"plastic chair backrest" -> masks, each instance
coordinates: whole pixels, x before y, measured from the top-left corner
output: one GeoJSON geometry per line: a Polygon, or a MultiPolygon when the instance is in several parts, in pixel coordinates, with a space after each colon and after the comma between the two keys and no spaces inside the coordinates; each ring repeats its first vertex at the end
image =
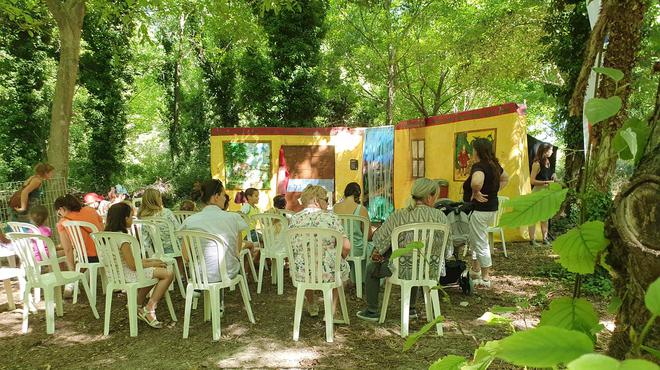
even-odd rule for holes
{"type": "Polygon", "coordinates": [[[109,282],[118,285],[124,285],[128,283],[125,277],[122,260],[121,246],[125,243],[129,244],[135,263],[135,270],[139,280],[143,281],[147,280],[144,275],[142,263],[142,257],[139,244],[136,238],[128,234],[117,232],[104,232],[91,233],[96,246],[100,262],[104,265],[109,282]]]}
{"type": "Polygon", "coordinates": [[[281,233],[286,233],[288,226],[288,221],[285,216],[273,213],[256,214],[252,218],[256,223],[255,230],[257,230],[261,233],[263,240],[263,247],[268,251],[275,250],[277,244],[283,242],[280,238],[281,233]]]}
{"type": "Polygon", "coordinates": [[[24,269],[26,277],[31,285],[39,285],[41,274],[41,267],[45,265],[44,262],[49,266],[57,281],[65,281],[60,269],[56,251],[54,244],[50,238],[38,234],[11,232],[6,235],[14,244],[21,260],[21,268],[24,269]],[[36,244],[39,249],[39,254],[43,257],[41,262],[36,260],[33,247],[36,244]]]}
{"type": "Polygon", "coordinates": [[[408,233],[403,236],[405,244],[412,242],[421,242],[424,246],[419,249],[413,249],[412,252],[401,257],[392,259],[396,273],[391,277],[395,280],[427,281],[431,280],[436,282],[440,279],[440,274],[444,261],[450,227],[449,225],[437,223],[414,223],[397,227],[393,230],[392,234],[391,243],[393,252],[405,246],[399,244],[403,233],[408,233]],[[401,278],[401,259],[411,259],[411,263],[405,263],[406,266],[410,266],[411,270],[410,278],[401,278]],[[438,265],[436,271],[432,271],[431,260],[436,258],[438,265]],[[439,236],[435,234],[443,233],[439,236]]]}
{"type": "Polygon", "coordinates": [[[292,278],[295,286],[300,283],[309,284],[328,284],[324,278],[323,262],[325,258],[325,251],[332,248],[326,248],[325,242],[329,240],[334,239],[335,246],[334,251],[333,271],[335,272],[335,277],[331,284],[341,284],[340,267],[341,256],[343,240],[344,236],[339,232],[333,229],[323,228],[290,228],[288,231],[288,241],[289,255],[293,260],[292,266],[294,266],[296,261],[302,261],[302,272],[303,278],[301,279],[297,271],[292,271],[292,278]]]}
{"type": "Polygon", "coordinates": [[[83,236],[83,232],[93,233],[99,231],[95,225],[91,223],[80,221],[64,221],[63,225],[69,237],[74,248],[74,256],[77,262],[82,263],[89,263],[85,242],[83,236]],[[82,229],[86,227],[89,231],[82,229]]]}
{"type": "Polygon", "coordinates": [[[191,211],[173,211],[173,213],[175,217],[178,221],[179,223],[183,223],[185,219],[192,215],[196,213],[197,212],[191,211]]]}
{"type": "MultiPolygon", "coordinates": [[[[169,219],[161,217],[146,217],[142,220],[148,221],[156,225],[156,228],[161,241],[166,240],[166,238],[169,238],[172,247],[175,253],[180,254],[181,250],[179,244],[178,239],[175,233],[175,226],[169,219]],[[166,234],[162,233],[163,228],[167,230],[166,234]]],[[[162,250],[162,242],[161,244],[161,252],[162,250]]]]}
{"type": "Polygon", "coordinates": [[[208,277],[209,274],[204,253],[205,248],[217,248],[218,252],[220,277],[222,282],[231,282],[226,265],[225,255],[231,255],[228,249],[227,243],[217,236],[206,232],[189,230],[181,230],[176,232],[176,236],[182,239],[182,247],[185,251],[185,255],[188,257],[186,273],[189,283],[192,283],[195,289],[203,289],[208,286],[209,282],[208,277]]]}
{"type": "MultiPolygon", "coordinates": [[[[25,233],[32,234],[41,235],[41,233],[37,226],[29,223],[21,222],[13,222],[11,221],[6,224],[10,227],[12,232],[19,233],[25,233]]],[[[34,240],[35,243],[39,245],[46,250],[46,244],[39,240],[34,240]]]]}
{"type": "Polygon", "coordinates": [[[499,203],[497,212],[492,225],[490,226],[493,227],[499,227],[499,225],[500,219],[509,201],[509,197],[503,196],[498,196],[498,201],[499,203]]]}
{"type": "Polygon", "coordinates": [[[355,255],[353,245],[351,251],[351,256],[365,258],[367,252],[368,234],[368,229],[370,221],[366,217],[354,215],[341,214],[337,214],[337,215],[342,223],[345,232],[352,244],[353,236],[356,231],[361,229],[362,237],[363,241],[362,242],[363,249],[361,255],[355,255]]]}
{"type": "Polygon", "coordinates": [[[140,247],[141,255],[145,258],[155,257],[156,258],[161,257],[164,253],[161,236],[158,227],[158,225],[150,220],[140,219],[134,219],[132,228],[133,232],[129,233],[138,239],[140,247]],[[145,236],[148,235],[152,245],[148,248],[145,242],[145,236]]]}

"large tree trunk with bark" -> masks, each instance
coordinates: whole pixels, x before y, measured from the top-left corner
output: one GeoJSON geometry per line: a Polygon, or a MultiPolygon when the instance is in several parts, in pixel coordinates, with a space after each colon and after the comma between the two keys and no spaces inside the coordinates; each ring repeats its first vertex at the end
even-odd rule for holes
{"type": "MultiPolygon", "coordinates": [[[[660,136],[657,131],[657,124],[660,117],[660,85],[657,94],[655,111],[650,120],[652,130],[646,151],[628,184],[622,190],[616,198],[614,208],[606,224],[606,235],[611,242],[608,261],[615,271],[614,282],[616,293],[622,299],[623,303],[616,317],[616,328],[609,345],[608,354],[621,360],[630,354],[632,345],[629,334],[632,328],[638,335],[651,316],[644,303],[645,291],[651,283],[660,276],[660,136]]],[[[645,345],[654,348],[660,348],[660,326],[654,325],[647,337],[645,345]]]]}
{"type": "Polygon", "coordinates": [[[609,97],[617,95],[623,100],[623,107],[616,116],[609,120],[595,125],[592,130],[592,159],[594,166],[593,175],[591,179],[593,185],[597,190],[606,193],[610,190],[610,181],[614,172],[618,156],[612,144],[613,139],[619,129],[627,118],[626,109],[627,101],[631,91],[631,82],[632,72],[640,45],[642,24],[648,1],[642,0],[610,0],[610,5],[607,16],[609,21],[606,33],[609,39],[603,66],[618,69],[623,72],[625,77],[617,83],[604,75],[601,79],[598,93],[599,97],[609,97]]]}
{"type": "Polygon", "coordinates": [[[48,143],[48,160],[55,168],[57,174],[66,178],[68,174],[69,144],[69,128],[72,116],[72,109],[79,64],[81,34],[85,12],[85,0],[69,0],[62,2],[58,0],[46,0],[48,8],[58,26],[60,42],[60,57],[57,74],[57,79],[54,92],[51,119],[50,133],[48,143]]]}

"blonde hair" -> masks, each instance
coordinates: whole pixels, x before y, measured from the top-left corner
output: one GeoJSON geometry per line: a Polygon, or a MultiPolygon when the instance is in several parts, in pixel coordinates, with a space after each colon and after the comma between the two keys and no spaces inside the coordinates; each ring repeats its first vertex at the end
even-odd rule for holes
{"type": "Polygon", "coordinates": [[[138,218],[153,216],[153,215],[158,213],[164,208],[161,195],[158,189],[150,188],[145,190],[142,197],[142,202],[140,207],[138,211],[138,218]]]}
{"type": "Polygon", "coordinates": [[[39,163],[35,166],[34,171],[36,176],[37,175],[41,177],[45,177],[48,173],[54,170],[53,166],[47,163],[39,163]]]}
{"type": "Polygon", "coordinates": [[[309,204],[314,200],[325,199],[328,195],[327,191],[322,187],[317,185],[313,185],[309,184],[303,191],[300,197],[301,203],[305,207],[309,204]]]}
{"type": "Polygon", "coordinates": [[[411,196],[408,202],[407,209],[410,210],[414,209],[417,202],[426,199],[428,196],[437,194],[439,190],[439,185],[437,181],[434,181],[427,178],[418,178],[413,184],[411,191],[411,196]]]}

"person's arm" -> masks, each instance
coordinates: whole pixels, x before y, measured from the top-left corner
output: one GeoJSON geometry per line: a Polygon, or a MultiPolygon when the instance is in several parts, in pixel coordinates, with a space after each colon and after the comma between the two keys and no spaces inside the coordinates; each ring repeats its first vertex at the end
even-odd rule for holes
{"type": "Polygon", "coordinates": [[[74,257],[73,252],[73,246],[69,237],[68,233],[62,226],[61,230],[58,225],[58,232],[60,239],[60,244],[65,254],[67,267],[69,271],[75,271],[74,257]]]}
{"type": "Polygon", "coordinates": [[[472,177],[471,184],[472,194],[471,199],[483,203],[488,201],[487,195],[481,193],[481,190],[483,187],[485,176],[484,172],[477,170],[472,173],[472,177]]]}
{"type": "Polygon", "coordinates": [[[509,182],[509,177],[508,173],[504,170],[502,170],[502,172],[500,176],[500,189],[504,188],[509,182]]]}
{"type": "Polygon", "coordinates": [[[531,171],[530,178],[532,186],[544,186],[552,182],[552,181],[535,180],[538,175],[540,171],[540,166],[539,162],[534,162],[532,165],[532,169],[531,171]]]}
{"type": "MultiPolygon", "coordinates": [[[[123,243],[120,248],[122,256],[122,257],[126,263],[129,268],[134,271],[136,270],[135,262],[131,247],[129,243],[123,243]]],[[[142,266],[145,267],[147,266],[142,266]]]]}
{"type": "Polygon", "coordinates": [[[344,237],[343,240],[342,250],[342,254],[341,254],[344,259],[349,255],[351,247],[351,243],[348,238],[344,237]]]}
{"type": "Polygon", "coordinates": [[[16,210],[21,212],[26,210],[28,205],[28,197],[31,192],[37,189],[41,186],[42,181],[38,176],[34,176],[23,189],[21,193],[20,202],[20,207],[16,210]]]}

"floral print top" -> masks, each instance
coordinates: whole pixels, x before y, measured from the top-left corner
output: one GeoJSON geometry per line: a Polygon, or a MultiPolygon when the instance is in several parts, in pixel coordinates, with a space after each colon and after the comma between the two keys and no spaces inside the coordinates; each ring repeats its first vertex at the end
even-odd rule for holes
{"type": "MultiPolygon", "coordinates": [[[[345,235],[341,222],[336,214],[323,210],[315,208],[306,208],[292,216],[289,226],[290,229],[309,227],[327,228],[336,230],[345,235]]],[[[322,242],[325,252],[322,264],[323,272],[323,282],[331,282],[335,280],[334,260],[336,253],[335,249],[336,241],[332,238],[326,238],[322,242]]],[[[294,238],[291,245],[294,257],[294,271],[292,271],[294,279],[301,282],[305,280],[306,269],[302,253],[295,253],[303,248],[302,241],[297,242],[294,238]]],[[[350,267],[345,259],[341,257],[340,266],[340,277],[343,282],[349,279],[350,267]]]]}

